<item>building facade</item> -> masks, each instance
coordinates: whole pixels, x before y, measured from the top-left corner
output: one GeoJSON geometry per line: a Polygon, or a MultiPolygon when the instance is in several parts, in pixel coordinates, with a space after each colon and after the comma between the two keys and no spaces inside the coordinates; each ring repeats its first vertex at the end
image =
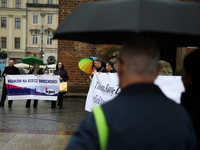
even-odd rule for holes
{"type": "MultiPolygon", "coordinates": [[[[58,61],[62,61],[64,63],[65,67],[68,72],[70,78],[68,81],[68,91],[73,92],[87,92],[88,90],[88,86],[89,84],[87,82],[88,74],[87,74],[80,70],[78,66],[78,62],[83,58],[92,56],[96,57],[100,57],[108,45],[94,45],[81,42],[65,40],[58,40],[58,61]]],[[[195,49],[193,48],[186,48],[178,47],[180,48],[173,47],[165,48],[167,47],[163,48],[163,54],[161,55],[163,60],[170,62],[175,72],[176,70],[180,70],[181,67],[182,69],[182,63],[184,56],[195,49]]],[[[59,24],[68,16],[78,7],[84,3],[86,2],[105,1],[103,0],[59,0],[59,24]]],[[[196,2],[200,2],[200,0],[182,0],[180,1],[196,2]]]]}
{"type": "Polygon", "coordinates": [[[57,40],[52,40],[53,36],[53,32],[55,31],[58,26],[58,0],[28,0],[27,5],[27,40],[26,55],[27,57],[32,56],[38,57],[43,59],[44,64],[53,64],[57,62],[57,40]]]}
{"type": "MultiPolygon", "coordinates": [[[[90,57],[92,56],[100,58],[104,51],[110,45],[94,45],[82,42],[73,41],[65,40],[58,40],[58,61],[64,62],[63,63],[69,75],[68,86],[68,91],[71,92],[88,92],[89,84],[87,81],[89,74],[86,73],[80,70],[78,66],[78,62],[82,59],[86,57],[90,57]]],[[[105,1],[103,0],[59,0],[59,24],[69,15],[78,7],[84,3],[86,2],[105,1]]]]}
{"type": "Polygon", "coordinates": [[[0,0],[0,16],[1,22],[0,29],[1,49],[6,51],[8,54],[8,60],[11,59],[15,60],[16,63],[21,62],[21,58],[25,57],[26,39],[26,4],[27,0],[0,0]]]}

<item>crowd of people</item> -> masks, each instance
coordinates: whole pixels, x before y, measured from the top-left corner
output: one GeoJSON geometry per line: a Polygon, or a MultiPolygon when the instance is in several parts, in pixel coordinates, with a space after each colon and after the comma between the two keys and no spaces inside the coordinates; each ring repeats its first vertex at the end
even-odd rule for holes
{"type": "MultiPolygon", "coordinates": [[[[37,75],[48,74],[48,70],[47,68],[43,69],[39,67],[41,66],[37,63],[34,64],[34,67],[32,67],[28,69],[22,68],[21,73],[20,72],[18,68],[14,66],[14,61],[12,60],[10,60],[8,65],[3,72],[2,75],[4,78],[3,88],[2,95],[0,103],[0,107],[4,107],[4,104],[6,99],[7,93],[5,80],[5,76],[8,75],[30,74],[37,75]]],[[[91,81],[94,74],[94,72],[112,73],[116,72],[116,70],[114,68],[114,64],[115,63],[111,62],[106,63],[106,67],[103,67],[102,64],[102,60],[98,59],[97,58],[94,62],[94,71],[89,77],[90,82],[91,81]]],[[[64,66],[62,62],[58,62],[56,66],[56,70],[54,72],[53,76],[56,75],[60,75],[60,76],[59,80],[63,82],[63,81],[66,82],[69,78],[67,71],[64,68],[64,66]]],[[[56,101],[52,101],[50,106],[48,107],[51,108],[55,108],[59,109],[62,108],[63,104],[63,95],[66,93],[64,92],[59,92],[57,106],[56,105],[56,101]]],[[[27,99],[25,107],[28,108],[30,108],[31,103],[31,99],[27,99]]],[[[33,107],[37,109],[38,101],[39,100],[35,99],[34,99],[33,107]]],[[[8,100],[8,107],[10,107],[12,106],[13,100],[8,100]]]]}
{"type": "Polygon", "coordinates": [[[102,73],[100,72],[104,73],[108,73],[106,74],[112,73],[116,73],[115,66],[114,68],[114,63],[110,61],[106,63],[106,64],[105,68],[102,64],[104,62],[100,59],[96,59],[95,61],[94,59],[93,67],[93,71],[89,76],[87,81],[91,84],[92,80],[92,78],[95,72],[97,72],[102,73]]]}
{"type": "MultiPolygon", "coordinates": [[[[6,98],[7,94],[6,85],[5,79],[6,75],[19,75],[20,73],[18,68],[14,66],[14,61],[10,59],[9,64],[7,67],[6,66],[2,74],[3,78],[4,76],[3,88],[2,95],[0,103],[0,107],[4,107],[4,105],[6,98]]],[[[59,80],[62,81],[66,82],[69,78],[67,71],[64,68],[64,66],[62,62],[58,62],[56,66],[56,70],[54,72],[53,76],[56,75],[60,75],[60,76],[59,80]]],[[[35,63],[33,68],[30,69],[26,74],[40,75],[44,74],[45,72],[46,71],[41,68],[40,68],[38,63],[35,63]]],[[[62,108],[63,104],[63,94],[65,94],[65,92],[61,92],[63,93],[59,93],[57,105],[57,109],[58,109],[62,108]]],[[[30,108],[31,100],[32,99],[28,99],[25,106],[26,108],[30,108]]],[[[33,107],[36,108],[37,108],[38,102],[38,100],[36,99],[34,99],[33,107]]],[[[52,101],[50,108],[56,108],[56,101],[52,101]]],[[[13,100],[8,100],[8,107],[11,107],[13,102],[13,100]]]]}
{"type": "MultiPolygon", "coordinates": [[[[108,137],[104,138],[108,140],[103,144],[106,144],[106,149],[113,150],[133,149],[142,150],[148,149],[153,150],[193,150],[200,149],[200,94],[200,70],[198,69],[200,54],[200,49],[192,52],[184,58],[182,80],[186,91],[181,95],[181,104],[177,104],[165,96],[158,86],[153,83],[161,70],[161,66],[158,62],[160,53],[157,44],[148,38],[142,37],[138,37],[126,42],[120,50],[117,60],[117,71],[119,78],[119,83],[121,90],[117,97],[103,105],[101,107],[106,120],[106,125],[108,129],[108,137]]],[[[98,150],[102,149],[100,141],[101,136],[99,134],[95,116],[93,112],[90,112],[79,124],[77,132],[72,136],[66,150],[72,150],[76,149],[81,150],[98,150]]],[[[96,59],[94,62],[94,72],[92,72],[88,79],[91,80],[95,72],[104,73],[115,73],[114,64],[111,62],[106,63],[106,67],[102,67],[102,60],[96,59]]],[[[53,75],[60,75],[59,81],[67,81],[69,78],[67,71],[65,70],[62,62],[58,62],[53,75]]],[[[3,78],[7,75],[15,75],[19,74],[19,69],[14,66],[14,61],[10,59],[8,68],[7,66],[3,73],[3,78]]],[[[38,64],[35,64],[33,69],[28,72],[33,75],[43,74],[44,72],[40,69],[38,64]]],[[[5,81],[4,81],[3,89],[0,106],[3,107],[7,95],[5,81]]],[[[63,102],[63,93],[59,93],[57,107],[58,109],[62,108],[63,102]]],[[[56,108],[56,101],[52,101],[50,108],[56,108]]],[[[31,100],[27,100],[25,107],[29,108],[30,106],[31,100]]],[[[39,101],[35,99],[33,106],[36,108],[39,101]]],[[[8,106],[11,107],[12,103],[12,99],[8,101],[8,106]]]]}
{"type": "MultiPolygon", "coordinates": [[[[92,112],[87,115],[80,123],[76,132],[72,137],[65,150],[72,150],[76,149],[83,150],[98,150],[102,149],[115,150],[126,150],[130,149],[143,150],[193,150],[200,149],[200,128],[199,124],[200,110],[200,97],[199,93],[200,89],[200,72],[198,68],[200,55],[200,50],[196,50],[185,57],[183,65],[184,66],[182,80],[186,89],[181,98],[181,104],[177,104],[165,96],[162,92],[159,87],[154,84],[155,79],[161,70],[161,66],[158,62],[159,58],[159,48],[153,41],[148,38],[143,37],[139,37],[131,40],[124,44],[119,53],[117,60],[117,71],[119,78],[119,82],[121,90],[117,97],[110,101],[100,107],[102,111],[103,116],[100,118],[92,112]]],[[[97,71],[101,70],[103,72],[100,65],[98,65],[99,61],[96,61],[97,71]]]]}

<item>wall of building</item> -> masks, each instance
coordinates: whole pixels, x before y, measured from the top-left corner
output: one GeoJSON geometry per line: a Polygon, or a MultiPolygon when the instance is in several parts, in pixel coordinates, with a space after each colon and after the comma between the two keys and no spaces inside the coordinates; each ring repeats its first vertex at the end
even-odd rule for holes
{"type": "MultiPolygon", "coordinates": [[[[86,57],[94,56],[95,57],[100,57],[102,54],[104,50],[109,45],[94,45],[81,42],[71,41],[62,40],[58,40],[58,61],[62,61],[69,75],[68,86],[68,91],[71,92],[87,92],[88,90],[89,84],[87,81],[89,74],[87,74],[80,70],[78,66],[78,62],[82,59],[86,57]]],[[[59,24],[78,7],[84,3],[87,2],[100,1],[104,1],[102,0],[59,0],[59,19],[59,24]]]]}
{"type": "MultiPolygon", "coordinates": [[[[51,61],[48,61],[49,57],[51,56],[55,58],[56,61],[57,59],[57,53],[46,53],[46,51],[43,59],[43,61],[45,64],[49,64],[47,63],[51,61]]],[[[56,63],[56,62],[55,61],[55,63],[56,63]]]]}
{"type": "Polygon", "coordinates": [[[0,27],[0,38],[2,37],[6,37],[6,48],[1,48],[4,50],[7,52],[8,52],[8,59],[19,59],[19,60],[24,57],[25,57],[26,37],[26,4],[27,0],[21,0],[21,8],[16,8],[16,1],[14,0],[7,0],[7,6],[6,8],[1,6],[2,5],[2,1],[0,0],[0,20],[2,16],[7,18],[7,23],[6,28],[2,27],[0,27]],[[15,48],[15,38],[20,38],[20,48],[18,49],[15,48]],[[20,28],[15,28],[15,18],[20,18],[20,28]]]}
{"type": "MultiPolygon", "coordinates": [[[[88,75],[80,70],[78,66],[78,63],[82,58],[91,56],[100,57],[104,50],[108,45],[93,45],[74,41],[58,40],[58,61],[62,61],[64,63],[65,67],[69,74],[70,80],[68,81],[69,89],[70,92],[77,91],[81,92],[89,90],[88,89],[88,85],[87,81],[88,75]]],[[[101,1],[103,0],[59,0],[59,15],[58,24],[59,24],[78,7],[84,3],[86,2],[101,1]]],[[[189,52],[188,48],[177,48],[176,64],[176,68],[177,70],[181,68],[182,66],[182,62],[185,55],[189,52]]],[[[200,0],[181,0],[183,1],[196,2],[200,2],[200,0]]]]}
{"type": "MultiPolygon", "coordinates": [[[[53,40],[52,43],[53,44],[47,44],[47,34],[51,34],[51,36],[58,26],[58,8],[51,7],[50,5],[45,5],[49,1],[45,0],[38,0],[38,5],[36,4],[27,7],[27,16],[28,20],[27,25],[28,23],[27,34],[27,56],[35,56],[40,58],[41,56],[41,49],[43,49],[44,53],[43,57],[45,57],[45,59],[49,56],[49,53],[52,53],[53,55],[57,55],[57,44],[58,44],[57,40],[53,40]],[[37,33],[38,35],[38,42],[37,44],[33,44],[33,40],[32,35],[33,33],[37,33]],[[47,21],[47,17],[48,15],[52,15],[52,24],[48,24],[47,21]],[[38,23],[33,23],[33,15],[38,15],[38,23]],[[41,36],[42,30],[42,24],[43,26],[43,44],[42,44],[41,40],[42,34],[41,36]],[[45,14],[44,15],[44,16],[41,15],[45,14]]],[[[58,0],[53,0],[53,4],[51,5],[55,5],[58,4],[58,0]]],[[[34,0],[29,0],[29,4],[31,4],[33,1],[34,0]]],[[[45,61],[43,58],[44,62],[46,62],[45,61]]],[[[57,56],[56,59],[57,61],[57,56]]]]}

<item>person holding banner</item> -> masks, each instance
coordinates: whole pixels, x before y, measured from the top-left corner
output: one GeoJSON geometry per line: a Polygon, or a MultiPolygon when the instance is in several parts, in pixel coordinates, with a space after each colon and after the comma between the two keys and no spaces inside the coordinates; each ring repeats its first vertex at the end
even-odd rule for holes
{"type": "Polygon", "coordinates": [[[115,150],[179,150],[196,150],[196,141],[191,121],[189,116],[184,108],[180,105],[167,98],[162,92],[158,86],[154,85],[154,81],[161,69],[161,67],[158,62],[159,58],[159,50],[157,45],[150,39],[143,37],[137,37],[125,43],[119,52],[119,55],[117,59],[117,69],[121,91],[113,100],[99,106],[93,108],[93,112],[88,114],[81,122],[76,133],[71,138],[66,150],[98,150],[102,149],[115,150]]]}
{"type": "Polygon", "coordinates": [[[106,69],[107,73],[116,73],[116,71],[114,67],[114,63],[110,61],[111,62],[107,62],[106,65],[106,69]]]}
{"type": "MultiPolygon", "coordinates": [[[[102,66],[102,61],[100,59],[96,59],[94,62],[94,67],[97,69],[94,71],[99,72],[106,72],[105,68],[102,66]]],[[[89,77],[89,79],[92,79],[92,77],[94,74],[94,73],[93,71],[89,77]]]]}
{"type": "MultiPolygon", "coordinates": [[[[18,68],[14,66],[14,61],[12,60],[9,61],[9,66],[5,67],[5,68],[2,74],[4,78],[3,88],[1,100],[0,105],[0,107],[4,107],[4,103],[6,98],[7,93],[6,86],[5,77],[8,75],[15,75],[20,74],[19,71],[19,69],[18,68]]],[[[11,107],[12,106],[13,100],[9,100],[8,103],[8,107],[11,107]]]]}
{"type": "Polygon", "coordinates": [[[185,108],[189,114],[192,120],[193,126],[195,130],[198,146],[198,150],[200,149],[200,107],[200,93],[199,95],[200,89],[200,76],[199,63],[200,53],[200,49],[196,49],[198,50],[195,50],[186,56],[185,56],[183,64],[183,69],[182,80],[185,88],[185,92],[183,94],[182,92],[181,101],[181,105],[185,107],[185,108]]]}
{"type": "MultiPolygon", "coordinates": [[[[43,74],[43,69],[41,68],[39,68],[39,64],[37,63],[35,63],[34,66],[35,67],[31,70],[30,70],[28,74],[41,75],[43,74]]],[[[30,108],[31,100],[32,99],[28,99],[25,106],[26,108],[30,108]]],[[[36,108],[37,108],[38,102],[37,98],[36,100],[35,98],[34,101],[33,107],[36,108]]]]}
{"type": "Polygon", "coordinates": [[[88,80],[88,81],[91,85],[92,78],[94,74],[94,72],[100,72],[106,72],[105,68],[102,66],[102,61],[100,59],[96,59],[94,62],[94,66],[93,67],[94,69],[93,70],[95,71],[90,74],[92,75],[89,75],[88,80]]]}
{"type": "MultiPolygon", "coordinates": [[[[69,78],[67,71],[64,69],[64,66],[62,62],[58,62],[56,66],[56,70],[55,70],[53,75],[60,75],[60,76],[59,80],[62,81],[66,82],[69,78]]],[[[61,109],[63,105],[63,94],[66,94],[64,93],[59,93],[58,100],[57,109],[61,109]]],[[[48,107],[50,108],[55,108],[56,106],[56,101],[52,101],[51,104],[52,105],[48,107]]]]}

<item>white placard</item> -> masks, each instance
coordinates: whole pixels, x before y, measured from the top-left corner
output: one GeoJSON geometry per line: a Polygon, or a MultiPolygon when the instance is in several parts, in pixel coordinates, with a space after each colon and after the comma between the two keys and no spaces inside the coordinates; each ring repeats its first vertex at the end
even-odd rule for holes
{"type": "MultiPolygon", "coordinates": [[[[97,105],[101,105],[115,98],[120,91],[119,85],[119,81],[118,74],[116,73],[109,73],[111,74],[103,73],[95,73],[93,77],[92,81],[87,97],[86,101],[85,110],[91,112],[92,108],[97,105]]],[[[169,98],[176,102],[176,103],[180,103],[181,94],[185,91],[183,84],[181,80],[181,76],[158,76],[155,81],[154,83],[159,86],[162,92],[169,98]]]]}
{"type": "Polygon", "coordinates": [[[98,71],[96,74],[95,72],[92,81],[87,97],[85,108],[85,110],[90,112],[94,106],[99,105],[101,105],[111,100],[116,97],[119,92],[120,92],[119,85],[119,81],[117,73],[108,73],[110,74],[104,73],[100,73],[99,75],[98,71]]]}

